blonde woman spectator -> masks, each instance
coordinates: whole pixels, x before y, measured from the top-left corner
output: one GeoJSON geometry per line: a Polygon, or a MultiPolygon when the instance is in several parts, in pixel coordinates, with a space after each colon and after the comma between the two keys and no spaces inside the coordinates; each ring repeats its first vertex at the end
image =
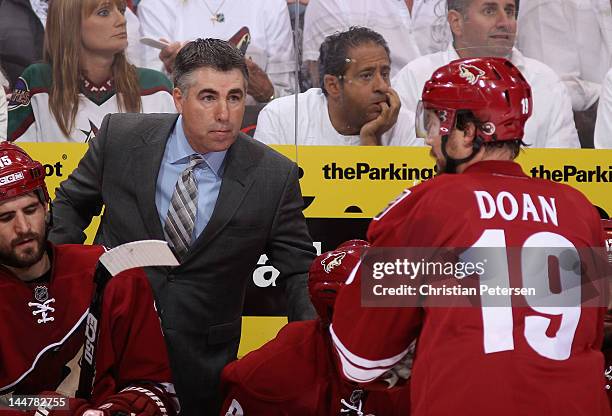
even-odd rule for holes
{"type": "Polygon", "coordinates": [[[105,114],[120,112],[175,112],[171,92],[172,86],[167,78],[157,71],[137,68],[128,62],[125,53],[128,44],[124,2],[117,0],[54,0],[49,7],[45,35],[44,55],[46,63],[29,65],[15,85],[9,104],[9,121],[8,134],[9,140],[34,141],[87,142],[95,135],[105,114]]]}
{"type": "MultiPolygon", "coordinates": [[[[0,59],[11,87],[15,84],[18,78],[29,65],[41,62],[43,55],[44,31],[48,10],[48,0],[0,0],[0,59]]],[[[142,66],[144,50],[142,45],[139,41],[140,35],[139,31],[140,26],[137,16],[128,8],[125,15],[128,23],[128,36],[129,46],[127,51],[128,59],[137,66],[142,66]]]]}

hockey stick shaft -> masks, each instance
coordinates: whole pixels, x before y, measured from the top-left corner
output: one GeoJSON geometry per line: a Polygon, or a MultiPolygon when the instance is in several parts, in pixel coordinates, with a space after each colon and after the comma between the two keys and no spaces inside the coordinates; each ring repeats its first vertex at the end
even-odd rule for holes
{"type": "Polygon", "coordinates": [[[98,340],[100,329],[99,325],[101,318],[104,289],[112,276],[103,264],[98,262],[94,275],[94,288],[91,302],[85,324],[85,338],[83,352],[81,359],[81,370],[78,389],[75,397],[87,400],[91,399],[95,374],[96,353],[98,340]]]}
{"type": "Polygon", "coordinates": [[[75,397],[90,400],[92,395],[95,376],[96,355],[103,304],[103,297],[106,286],[112,277],[126,270],[137,267],[156,266],[175,266],[179,264],[165,241],[153,240],[143,240],[124,244],[104,253],[100,257],[94,273],[94,289],[90,306],[85,325],[85,340],[81,362],[81,370],[78,389],[75,397]]]}

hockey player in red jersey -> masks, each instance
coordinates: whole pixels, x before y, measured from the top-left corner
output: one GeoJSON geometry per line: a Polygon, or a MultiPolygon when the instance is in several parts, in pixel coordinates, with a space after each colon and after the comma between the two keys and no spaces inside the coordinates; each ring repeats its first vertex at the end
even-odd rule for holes
{"type": "MultiPolygon", "coordinates": [[[[491,300],[487,291],[475,294],[473,307],[429,307],[432,297],[427,297],[421,307],[360,308],[361,286],[371,276],[357,272],[354,279],[344,286],[337,299],[331,332],[341,371],[348,380],[366,385],[401,359],[411,342],[418,336],[414,365],[411,374],[411,415],[513,416],[520,415],[590,416],[610,414],[602,383],[603,356],[600,350],[605,309],[602,302],[592,307],[581,306],[580,284],[574,285],[571,295],[578,293],[578,305],[561,305],[568,286],[567,273],[560,269],[558,257],[552,254],[560,249],[570,253],[603,246],[601,225],[598,213],[582,194],[569,186],[528,177],[514,160],[519,153],[525,124],[530,116],[532,105],[531,89],[517,68],[504,58],[458,59],[435,71],[424,87],[417,115],[417,132],[431,148],[440,175],[407,191],[371,222],[368,230],[369,256],[379,247],[396,248],[423,247],[442,248],[497,247],[502,249],[497,273],[488,277],[501,280],[520,277],[526,286],[548,287],[560,279],[561,293],[548,293],[552,306],[532,305],[522,296],[501,296],[501,306],[481,306],[491,300]],[[505,267],[517,264],[516,257],[509,259],[511,253],[521,253],[531,247],[540,247],[551,254],[529,259],[531,268],[505,267]]],[[[427,283],[427,275],[416,275],[417,282],[427,283]]]]}
{"type": "Polygon", "coordinates": [[[121,273],[111,279],[104,292],[95,359],[95,376],[90,400],[75,398],[86,331],[86,318],[94,288],[93,276],[98,259],[105,249],[100,246],[54,245],[46,240],[49,196],[44,180],[46,169],[38,162],[33,160],[19,147],[6,143],[0,143],[0,317],[0,415],[87,415],[114,416],[118,415],[165,416],[176,415],[178,408],[171,379],[166,347],[147,278],[141,269],[132,269],[121,273]],[[58,398],[63,400],[30,401],[23,399],[21,395],[36,395],[40,398],[58,398]],[[36,404],[51,404],[50,408],[31,408],[36,404]],[[17,405],[29,405],[29,410],[20,410],[17,405]]]}
{"type": "Polygon", "coordinates": [[[318,256],[311,265],[309,273],[309,290],[312,302],[320,319],[290,323],[281,329],[276,338],[242,358],[227,365],[222,372],[221,389],[225,398],[221,416],[261,415],[272,416],[322,416],[337,415],[358,416],[373,415],[380,416],[407,415],[409,411],[409,393],[407,389],[368,392],[351,383],[343,382],[334,366],[332,346],[327,329],[332,316],[337,292],[357,263],[363,248],[368,246],[366,241],[352,240],[343,244],[336,249],[318,256]]]}

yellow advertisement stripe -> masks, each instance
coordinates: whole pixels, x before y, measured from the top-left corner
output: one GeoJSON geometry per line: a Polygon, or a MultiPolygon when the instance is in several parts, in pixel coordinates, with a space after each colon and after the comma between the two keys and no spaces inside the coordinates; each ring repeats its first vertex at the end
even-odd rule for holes
{"type": "MultiPolygon", "coordinates": [[[[298,149],[298,161],[305,173],[301,181],[302,194],[306,197],[316,197],[305,211],[306,217],[335,218],[370,218],[379,213],[387,204],[403,190],[431,177],[434,164],[433,160],[429,155],[429,148],[397,147],[367,147],[303,146],[298,149]],[[346,208],[355,206],[359,207],[363,213],[347,213],[346,208]]],[[[612,214],[612,150],[574,149],[528,149],[523,150],[517,160],[521,165],[526,173],[530,175],[533,168],[537,174],[550,172],[551,177],[576,188],[582,192],[595,204],[612,214]],[[567,178],[562,177],[567,172],[567,178]]],[[[294,146],[276,146],[277,150],[294,160],[296,152],[294,146]]]]}
{"type": "MultiPolygon", "coordinates": [[[[307,201],[312,201],[304,212],[307,217],[320,218],[370,218],[378,213],[405,188],[432,176],[434,163],[428,154],[428,148],[352,147],[299,147],[297,154],[299,166],[304,170],[301,182],[302,193],[307,201]]],[[[526,149],[520,156],[518,160],[527,174],[548,174],[553,179],[569,184],[584,193],[590,201],[612,214],[612,150],[548,149],[526,149]]],[[[44,163],[48,176],[47,185],[53,198],[55,189],[77,165],[87,148],[86,144],[40,143],[18,143],[34,158],[44,163]]],[[[284,317],[244,317],[243,322],[243,333],[239,354],[243,355],[273,338],[286,321],[284,317]]],[[[294,146],[276,146],[275,148],[292,160],[296,160],[296,150],[294,146]]],[[[99,222],[97,217],[87,230],[88,244],[92,241],[99,222]]]]}

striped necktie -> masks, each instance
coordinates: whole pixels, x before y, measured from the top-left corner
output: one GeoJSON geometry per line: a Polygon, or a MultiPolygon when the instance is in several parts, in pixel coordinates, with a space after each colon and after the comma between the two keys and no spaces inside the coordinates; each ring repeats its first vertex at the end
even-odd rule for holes
{"type": "Polygon", "coordinates": [[[173,193],[164,227],[166,238],[180,259],[184,257],[191,245],[197,210],[198,192],[197,183],[194,176],[193,169],[205,160],[198,154],[190,156],[188,167],[181,174],[177,182],[173,193]]]}

